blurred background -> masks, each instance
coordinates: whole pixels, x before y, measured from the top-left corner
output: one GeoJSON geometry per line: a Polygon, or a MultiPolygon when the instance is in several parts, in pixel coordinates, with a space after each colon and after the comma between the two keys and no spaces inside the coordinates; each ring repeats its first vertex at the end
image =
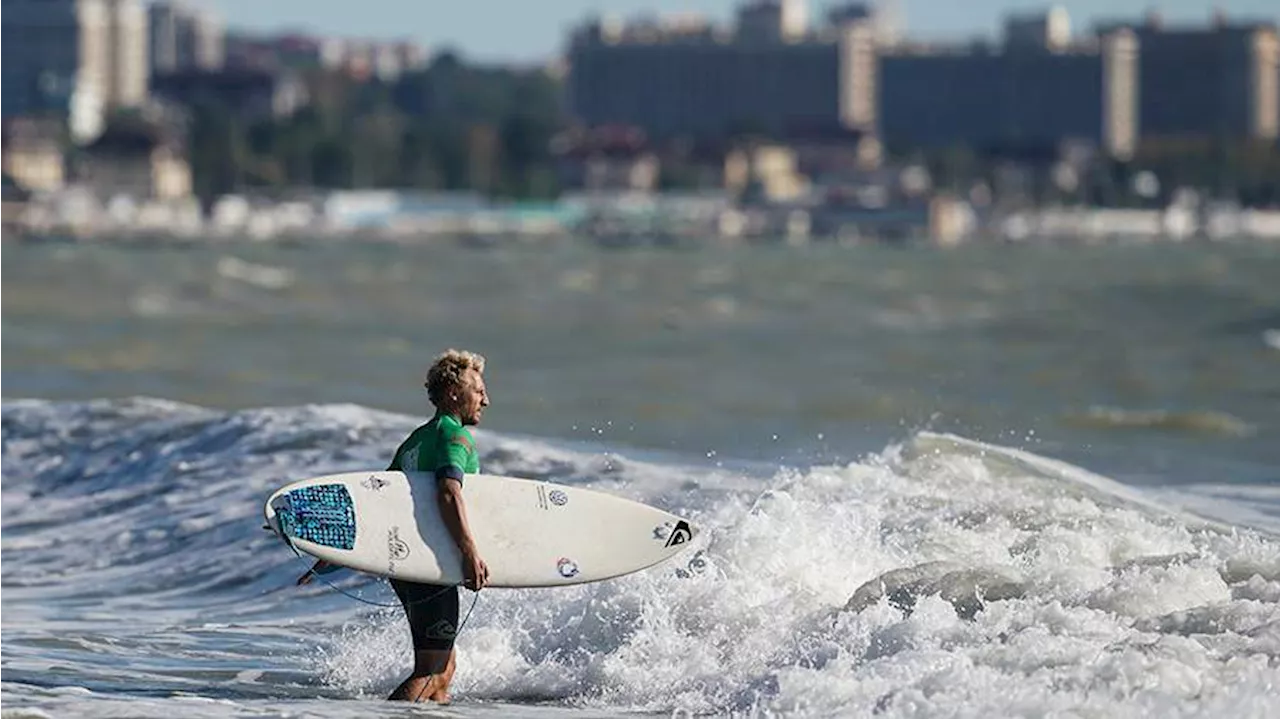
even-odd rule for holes
{"type": "Polygon", "coordinates": [[[1276,137],[1280,110],[1275,9],[1262,0],[1242,0],[1213,7],[1183,0],[1152,9],[1135,2],[1081,2],[1072,7],[1019,3],[835,2],[559,3],[552,9],[499,1],[440,11],[410,2],[299,2],[145,3],[140,0],[11,0],[4,15],[4,155],[6,236],[322,239],[356,237],[418,241],[441,236],[503,241],[580,233],[621,243],[814,240],[956,243],[970,240],[1279,239],[1276,137]]]}

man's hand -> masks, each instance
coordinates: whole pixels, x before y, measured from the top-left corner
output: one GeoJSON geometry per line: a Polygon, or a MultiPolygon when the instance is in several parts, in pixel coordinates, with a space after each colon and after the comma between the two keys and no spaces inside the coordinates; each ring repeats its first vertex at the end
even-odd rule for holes
{"type": "Polygon", "coordinates": [[[331,565],[323,560],[317,560],[317,562],[304,574],[296,581],[296,586],[303,586],[309,584],[317,573],[324,570],[331,565]]]}
{"type": "Polygon", "coordinates": [[[462,567],[464,575],[463,587],[479,592],[489,581],[489,571],[486,564],[473,547],[462,551],[462,567]]]}

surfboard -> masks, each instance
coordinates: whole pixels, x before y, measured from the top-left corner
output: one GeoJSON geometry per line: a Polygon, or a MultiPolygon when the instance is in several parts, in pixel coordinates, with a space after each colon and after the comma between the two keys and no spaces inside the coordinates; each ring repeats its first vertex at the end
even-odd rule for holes
{"type": "MultiPolygon", "coordinates": [[[[679,553],[695,534],[689,522],[662,509],[600,491],[546,482],[478,473],[464,478],[463,493],[469,524],[479,552],[490,570],[490,587],[549,587],[600,581],[646,569],[679,553]]],[[[268,498],[264,511],[267,525],[294,549],[328,562],[375,575],[436,584],[460,584],[463,580],[460,554],[439,512],[435,477],[428,473],[366,472],[337,474],[301,480],[282,487],[268,498]]]]}

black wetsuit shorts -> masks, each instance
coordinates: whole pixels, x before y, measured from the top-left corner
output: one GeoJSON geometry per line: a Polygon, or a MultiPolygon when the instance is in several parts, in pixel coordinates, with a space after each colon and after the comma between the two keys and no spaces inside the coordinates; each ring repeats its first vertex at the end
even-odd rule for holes
{"type": "Polygon", "coordinates": [[[447,651],[453,648],[458,629],[459,613],[458,587],[427,584],[390,579],[391,585],[403,605],[410,627],[414,650],[436,650],[447,651]]]}

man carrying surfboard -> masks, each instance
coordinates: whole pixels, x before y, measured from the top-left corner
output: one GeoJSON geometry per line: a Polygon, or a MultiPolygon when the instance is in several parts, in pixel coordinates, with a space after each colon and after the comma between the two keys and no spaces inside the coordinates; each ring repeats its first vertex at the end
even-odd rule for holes
{"type": "MultiPolygon", "coordinates": [[[[489,402],[483,375],[486,360],[480,354],[451,349],[437,357],[427,372],[425,387],[436,412],[432,420],[414,430],[397,449],[387,471],[416,471],[434,473],[441,516],[461,552],[464,586],[477,592],[488,582],[489,569],[478,553],[468,523],[461,489],[465,475],[479,473],[478,455],[468,426],[478,425],[489,402]]],[[[394,578],[389,581],[405,609],[415,650],[413,671],[388,698],[395,700],[448,702],[448,688],[456,667],[454,643],[458,629],[459,603],[457,588],[403,581],[394,578]]],[[[332,566],[320,560],[297,583],[306,584],[315,573],[327,571],[332,566]]]]}

